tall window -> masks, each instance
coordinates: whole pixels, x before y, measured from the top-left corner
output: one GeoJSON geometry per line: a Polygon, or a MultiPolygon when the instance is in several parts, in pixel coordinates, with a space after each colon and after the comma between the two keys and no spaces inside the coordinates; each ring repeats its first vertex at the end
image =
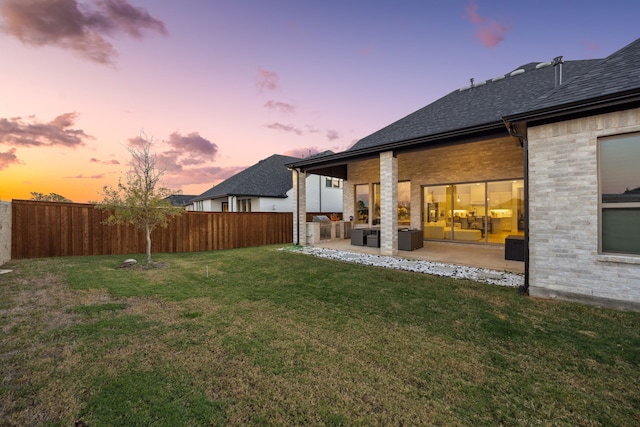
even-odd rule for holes
{"type": "Polygon", "coordinates": [[[251,199],[239,199],[237,202],[237,211],[240,212],[251,212],[251,199]]]}
{"type": "Polygon", "coordinates": [[[514,234],[524,235],[524,180],[519,180],[462,183],[434,186],[427,186],[423,188],[423,201],[424,234],[426,239],[453,240],[471,242],[503,244],[508,236],[514,234]]]}
{"type": "Polygon", "coordinates": [[[398,185],[397,204],[398,202],[398,225],[404,225],[409,226],[410,224],[411,203],[410,184],[409,180],[404,182],[399,182],[398,185]]]}
{"type": "Polygon", "coordinates": [[[360,185],[355,185],[355,218],[354,220],[356,224],[368,224],[369,220],[369,184],[364,184],[360,185]]]}
{"type": "MultiPolygon", "coordinates": [[[[373,183],[371,187],[373,191],[370,198],[370,188],[369,184],[355,185],[356,203],[355,207],[356,215],[355,222],[361,224],[368,224],[371,219],[371,225],[381,225],[381,187],[380,183],[373,183]]],[[[398,224],[407,226],[410,225],[410,211],[411,205],[410,182],[398,182],[398,224]]]]}
{"type": "Polygon", "coordinates": [[[373,183],[373,212],[371,213],[372,217],[372,225],[379,225],[381,220],[381,185],[378,183],[373,183]]]}
{"type": "Polygon", "coordinates": [[[640,134],[628,135],[599,139],[599,187],[601,200],[600,237],[600,244],[602,253],[618,253],[640,255],[640,134]]]}

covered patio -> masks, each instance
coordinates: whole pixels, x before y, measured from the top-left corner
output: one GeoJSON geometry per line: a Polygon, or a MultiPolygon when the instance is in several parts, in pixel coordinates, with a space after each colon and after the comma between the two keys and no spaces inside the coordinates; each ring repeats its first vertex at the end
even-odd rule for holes
{"type": "MultiPolygon", "coordinates": [[[[435,262],[472,267],[485,268],[493,270],[524,274],[525,267],[524,262],[518,261],[505,260],[505,247],[501,245],[485,245],[424,241],[424,247],[411,251],[399,251],[394,256],[401,258],[435,262]]],[[[378,255],[382,255],[380,248],[374,247],[351,245],[349,238],[316,242],[313,246],[329,249],[378,255]]]]}

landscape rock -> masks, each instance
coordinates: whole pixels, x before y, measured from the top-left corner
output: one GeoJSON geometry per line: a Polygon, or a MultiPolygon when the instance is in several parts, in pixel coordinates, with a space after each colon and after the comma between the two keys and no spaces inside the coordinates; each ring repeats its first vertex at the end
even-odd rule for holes
{"type": "Polygon", "coordinates": [[[462,266],[428,261],[409,260],[387,256],[365,254],[306,246],[300,247],[297,251],[314,256],[374,266],[389,268],[461,279],[467,279],[501,286],[518,287],[524,285],[524,276],[520,274],[498,271],[482,268],[462,266]]]}
{"type": "Polygon", "coordinates": [[[134,259],[127,259],[121,263],[117,268],[127,268],[137,264],[137,261],[134,259]]]}

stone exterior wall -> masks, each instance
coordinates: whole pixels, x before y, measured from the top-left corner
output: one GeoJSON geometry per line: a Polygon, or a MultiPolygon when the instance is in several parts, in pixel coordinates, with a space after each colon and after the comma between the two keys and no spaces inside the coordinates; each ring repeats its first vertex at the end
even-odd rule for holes
{"type": "Polygon", "coordinates": [[[530,295],[562,298],[611,306],[640,308],[640,257],[603,255],[599,253],[599,218],[597,140],[601,137],[640,131],[640,108],[612,113],[529,128],[528,133],[529,148],[530,266],[530,295]]]}
{"type": "MultiPolygon", "coordinates": [[[[524,173],[523,149],[516,138],[503,138],[442,147],[431,148],[420,151],[398,154],[398,181],[411,181],[411,228],[422,229],[421,219],[422,186],[491,180],[523,179],[524,173]]],[[[354,185],[380,182],[380,161],[375,159],[350,163],[348,167],[348,179],[344,185],[343,213],[345,219],[354,214],[354,185]]]]}
{"type": "Polygon", "coordinates": [[[11,229],[12,225],[11,216],[12,215],[11,208],[11,203],[0,201],[0,266],[11,259],[11,229]]]}
{"type": "Polygon", "coordinates": [[[381,195],[380,199],[381,211],[381,218],[387,218],[387,220],[382,219],[381,228],[381,255],[393,255],[397,254],[397,246],[398,234],[397,230],[398,214],[397,190],[398,174],[398,161],[391,151],[380,153],[381,195]]]}
{"type": "Polygon", "coordinates": [[[306,238],[307,234],[306,225],[306,178],[307,174],[302,172],[299,173],[293,169],[292,173],[293,191],[293,206],[292,206],[294,218],[293,231],[293,244],[306,245],[306,238]],[[296,217],[296,212],[298,216],[296,217]]]}

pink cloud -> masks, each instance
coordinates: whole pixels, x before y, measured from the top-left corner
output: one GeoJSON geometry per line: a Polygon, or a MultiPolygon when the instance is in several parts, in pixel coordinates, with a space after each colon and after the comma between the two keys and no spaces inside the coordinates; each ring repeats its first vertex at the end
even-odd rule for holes
{"type": "Polygon", "coordinates": [[[48,123],[42,123],[35,120],[34,117],[30,117],[28,122],[19,117],[7,119],[5,118],[0,119],[0,144],[14,145],[31,147],[54,146],[63,146],[71,148],[85,145],[85,140],[94,138],[79,129],[71,129],[79,115],[75,112],[61,114],[48,123]]]}
{"type": "Polygon", "coordinates": [[[94,0],[93,5],[78,2],[78,0],[4,0],[0,5],[0,14],[4,20],[3,31],[24,43],[36,46],[52,45],[71,50],[82,57],[103,64],[111,64],[117,53],[111,44],[103,36],[123,32],[134,38],[142,38],[142,31],[148,30],[163,34],[167,33],[164,23],[154,18],[143,8],[134,7],[125,0],[94,0]]]}
{"type": "Polygon", "coordinates": [[[0,170],[7,168],[12,165],[16,165],[23,164],[17,157],[15,153],[16,153],[16,148],[12,148],[5,152],[0,152],[0,170]]]}
{"type": "Polygon", "coordinates": [[[340,136],[338,131],[334,130],[328,130],[327,133],[327,139],[331,141],[338,139],[339,139],[340,136]]]}
{"type": "Polygon", "coordinates": [[[90,161],[90,163],[97,163],[105,165],[119,165],[120,163],[119,161],[114,159],[110,160],[99,160],[95,158],[91,158],[90,161]]]}
{"type": "Polygon", "coordinates": [[[276,130],[293,133],[297,135],[301,135],[304,133],[299,129],[297,128],[292,125],[285,125],[280,123],[276,123],[265,125],[265,127],[276,130]]]}
{"type": "Polygon", "coordinates": [[[181,150],[184,155],[191,157],[198,157],[204,160],[213,160],[218,150],[217,145],[202,137],[196,132],[188,133],[190,134],[184,136],[174,131],[170,136],[168,141],[166,141],[168,145],[177,150],[181,150]]]}
{"type": "Polygon", "coordinates": [[[474,0],[471,0],[466,9],[468,19],[476,25],[477,30],[476,37],[486,46],[492,48],[496,46],[505,39],[507,33],[511,31],[512,26],[499,23],[492,19],[486,18],[480,15],[478,11],[478,6],[474,0]]]}
{"type": "Polygon", "coordinates": [[[601,45],[600,44],[589,39],[585,39],[584,42],[584,43],[588,50],[592,52],[596,52],[600,51],[601,47],[601,45]]]}
{"type": "MultiPolygon", "coordinates": [[[[246,168],[244,167],[233,167],[225,168],[211,165],[216,159],[218,152],[218,146],[195,132],[183,135],[178,132],[174,132],[165,140],[160,143],[152,143],[151,151],[156,157],[156,167],[164,172],[163,185],[173,188],[180,188],[187,185],[219,182],[246,168]]],[[[146,144],[151,139],[143,136],[129,139],[129,147],[141,148],[142,144],[146,144]]]]}
{"type": "Polygon", "coordinates": [[[295,108],[293,105],[283,102],[271,100],[268,100],[264,105],[264,107],[273,110],[279,111],[285,113],[293,113],[295,112],[295,108]]]}
{"type": "MultiPolygon", "coordinates": [[[[173,132],[168,139],[161,144],[152,143],[151,152],[156,155],[157,167],[168,172],[181,171],[183,167],[203,164],[214,160],[218,151],[217,145],[199,135],[196,131],[186,135],[182,135],[177,132],[173,132]],[[154,151],[159,148],[162,151],[154,151]]],[[[129,146],[133,148],[140,148],[153,139],[140,136],[129,139],[129,146]]]]}
{"type": "Polygon", "coordinates": [[[259,67],[257,76],[256,85],[260,93],[266,90],[276,90],[279,85],[279,81],[278,75],[276,72],[265,70],[259,67]]]}
{"type": "Polygon", "coordinates": [[[71,176],[67,176],[64,178],[71,179],[103,179],[105,178],[105,174],[99,174],[87,176],[83,174],[78,174],[80,175],[71,176]]]}
{"type": "Polygon", "coordinates": [[[186,185],[199,184],[207,183],[213,185],[219,183],[245,169],[247,166],[235,167],[204,166],[193,168],[176,170],[168,172],[164,177],[165,184],[170,186],[173,188],[179,188],[186,185]]]}

